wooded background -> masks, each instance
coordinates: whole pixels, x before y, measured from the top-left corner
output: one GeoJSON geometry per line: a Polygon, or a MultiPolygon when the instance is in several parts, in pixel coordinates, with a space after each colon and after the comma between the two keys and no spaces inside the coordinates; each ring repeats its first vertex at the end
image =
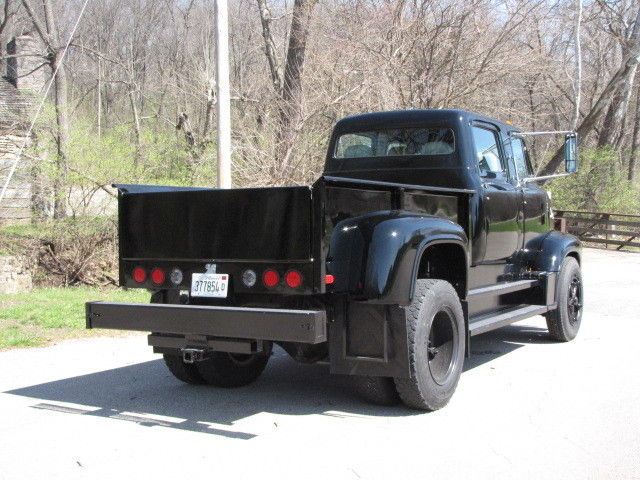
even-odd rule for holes
{"type": "MultiPolygon", "coordinates": [[[[345,115],[381,110],[425,108],[466,108],[512,122],[524,130],[578,129],[583,163],[579,175],[547,183],[559,208],[640,213],[640,196],[636,168],[640,151],[640,82],[636,73],[640,56],[640,5],[637,1],[523,0],[295,0],[291,1],[229,0],[234,187],[310,183],[321,173],[329,133],[334,122],[345,115]]],[[[31,32],[43,43],[37,56],[48,73],[60,66],[45,109],[36,126],[34,141],[21,160],[29,162],[42,195],[42,211],[59,217],[83,214],[99,192],[104,196],[111,182],[215,185],[215,119],[214,16],[212,0],[90,0],[62,65],[61,52],[85,0],[6,0],[0,3],[0,38],[3,46],[14,36],[31,32]]],[[[539,138],[529,145],[537,172],[548,175],[559,167],[560,138],[539,138]]]]}

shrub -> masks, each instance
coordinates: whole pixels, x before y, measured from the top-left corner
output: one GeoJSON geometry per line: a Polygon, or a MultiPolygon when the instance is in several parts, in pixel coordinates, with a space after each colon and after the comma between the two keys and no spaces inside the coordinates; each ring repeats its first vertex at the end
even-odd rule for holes
{"type": "Polygon", "coordinates": [[[31,258],[36,269],[34,279],[39,286],[64,286],[84,284],[89,285],[102,285],[117,284],[117,231],[115,219],[111,217],[69,217],[58,221],[52,220],[38,225],[2,228],[3,248],[13,254],[25,255],[31,258]]]}
{"type": "Polygon", "coordinates": [[[625,170],[621,165],[617,154],[610,146],[601,148],[586,148],[581,152],[580,159],[581,164],[578,172],[569,176],[551,181],[546,186],[552,193],[555,208],[566,210],[575,210],[598,211],[634,214],[640,213],[640,187],[627,180],[625,170]]]}

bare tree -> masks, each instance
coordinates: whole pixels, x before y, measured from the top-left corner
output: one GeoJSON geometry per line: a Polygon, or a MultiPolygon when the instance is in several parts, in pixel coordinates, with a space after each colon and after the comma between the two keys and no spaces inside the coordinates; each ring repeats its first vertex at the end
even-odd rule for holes
{"type": "MultiPolygon", "coordinates": [[[[627,70],[624,78],[617,88],[604,118],[603,125],[598,137],[598,146],[611,145],[619,148],[624,137],[624,131],[629,103],[638,66],[637,63],[627,70]]],[[[610,16],[618,17],[618,23],[613,20],[609,23],[609,27],[614,36],[620,39],[623,57],[628,56],[638,42],[640,34],[640,8],[634,22],[624,22],[624,12],[612,11],[610,16]]],[[[612,6],[602,1],[598,2],[603,5],[603,9],[612,10],[612,6]]]]}
{"type": "Polygon", "coordinates": [[[628,180],[632,182],[635,180],[635,174],[636,162],[640,153],[640,82],[636,92],[636,106],[634,120],[634,126],[628,165],[628,180]]]}
{"type": "Polygon", "coordinates": [[[580,115],[580,108],[582,89],[582,56],[581,37],[580,39],[583,9],[582,0],[577,0],[577,7],[575,31],[575,61],[576,65],[575,86],[575,101],[573,117],[571,124],[571,129],[576,130],[580,115]]]}
{"type": "MultiPolygon", "coordinates": [[[[635,19],[633,30],[637,35],[632,39],[619,67],[611,77],[606,86],[597,99],[586,116],[582,120],[577,129],[578,137],[580,142],[583,144],[615,97],[617,92],[624,88],[626,82],[632,77],[631,73],[635,71],[640,60],[640,38],[637,34],[640,24],[640,8],[635,19]]],[[[540,175],[549,175],[554,173],[562,161],[563,155],[563,149],[559,148],[548,163],[540,170],[540,175]]]]}
{"type": "MultiPolygon", "coordinates": [[[[530,0],[388,0],[369,2],[358,0],[297,0],[282,3],[265,0],[234,0],[230,2],[230,78],[232,98],[234,169],[237,185],[298,184],[310,181],[321,172],[327,136],[334,122],[343,116],[369,111],[405,108],[463,108],[493,115],[529,129],[565,129],[573,123],[581,135],[582,146],[595,146],[609,137],[625,171],[637,164],[639,136],[633,141],[631,122],[637,105],[630,79],[636,64],[633,29],[637,24],[637,1],[598,2],[530,0]]],[[[212,2],[204,0],[103,0],[90,3],[65,62],[68,123],[75,138],[67,145],[56,120],[56,146],[47,155],[71,172],[66,183],[90,178],[104,186],[119,179],[210,184],[215,180],[214,162],[215,92],[212,2]],[[95,158],[118,157],[118,164],[87,160],[81,140],[85,135],[95,158]]],[[[12,9],[25,3],[32,9],[29,16],[23,6],[4,33],[32,31],[30,16],[39,20],[46,39],[49,66],[60,46],[49,33],[45,13],[47,3],[60,31],[68,31],[83,0],[47,1],[11,0],[12,9]]],[[[530,150],[540,159],[554,158],[543,171],[556,170],[561,160],[552,142],[538,137],[530,150]]],[[[49,149],[45,141],[38,148],[49,149]]]]}
{"type": "Polygon", "coordinates": [[[35,11],[28,0],[21,1],[40,38],[47,48],[48,55],[47,60],[52,72],[56,74],[54,81],[54,100],[57,125],[56,138],[57,154],[56,159],[57,171],[53,179],[54,197],[54,218],[61,218],[67,215],[67,202],[63,190],[66,182],[67,170],[67,146],[69,141],[68,104],[67,92],[68,86],[66,71],[62,62],[64,48],[60,41],[59,33],[55,18],[53,6],[50,0],[42,0],[42,4],[44,16],[44,25],[39,15],[35,11]]]}
{"type": "Polygon", "coordinates": [[[9,24],[9,22],[14,15],[15,15],[15,11],[12,10],[12,4],[11,0],[4,0],[2,10],[2,16],[0,20],[0,38],[4,38],[4,33],[9,24]]]}
{"type": "Polygon", "coordinates": [[[280,98],[278,127],[276,131],[276,167],[275,176],[286,173],[291,162],[295,140],[302,118],[301,106],[302,102],[302,79],[304,68],[306,47],[309,34],[309,25],[312,12],[319,0],[295,0],[289,34],[289,40],[282,84],[277,68],[277,63],[273,38],[270,30],[271,16],[265,0],[257,0],[263,27],[263,34],[265,45],[265,52],[269,64],[272,82],[279,93],[280,98]]]}

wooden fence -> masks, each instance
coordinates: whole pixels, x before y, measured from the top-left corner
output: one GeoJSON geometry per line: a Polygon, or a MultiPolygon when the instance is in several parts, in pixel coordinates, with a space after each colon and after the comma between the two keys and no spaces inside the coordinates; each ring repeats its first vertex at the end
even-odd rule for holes
{"type": "Polygon", "coordinates": [[[618,250],[627,247],[633,247],[640,248],[640,215],[630,215],[605,212],[572,211],[564,210],[554,210],[555,228],[578,236],[583,241],[589,243],[604,244],[605,248],[614,247],[618,250]]]}

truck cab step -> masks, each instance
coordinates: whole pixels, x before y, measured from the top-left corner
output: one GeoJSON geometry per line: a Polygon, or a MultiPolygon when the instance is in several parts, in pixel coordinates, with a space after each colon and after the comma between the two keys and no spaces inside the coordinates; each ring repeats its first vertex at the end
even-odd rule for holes
{"type": "Polygon", "coordinates": [[[549,306],[543,305],[522,305],[517,307],[486,315],[482,315],[475,317],[471,317],[469,321],[469,332],[471,336],[476,335],[505,326],[530,317],[543,314],[557,307],[554,305],[549,306]]]}
{"type": "Polygon", "coordinates": [[[501,282],[496,284],[469,290],[468,294],[468,298],[486,295],[500,295],[531,288],[539,284],[539,279],[523,279],[519,280],[506,282],[501,282]]]}

